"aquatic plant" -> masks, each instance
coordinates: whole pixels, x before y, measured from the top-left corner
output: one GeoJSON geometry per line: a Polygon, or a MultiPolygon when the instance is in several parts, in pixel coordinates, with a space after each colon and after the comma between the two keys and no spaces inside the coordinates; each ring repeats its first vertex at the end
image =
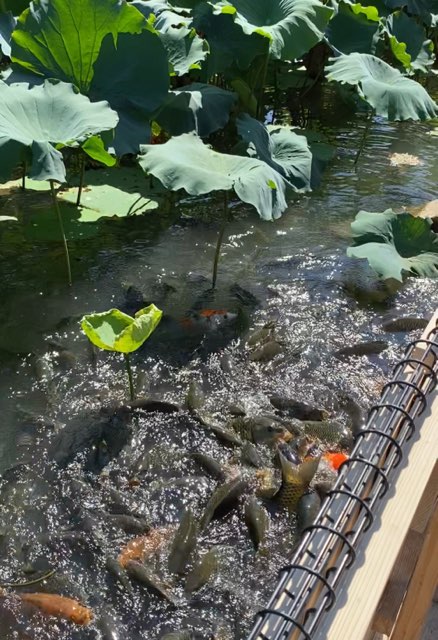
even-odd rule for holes
{"type": "Polygon", "coordinates": [[[129,354],[139,349],[157,327],[162,317],[162,311],[152,304],[147,307],[139,310],[133,317],[114,308],[104,312],[85,315],[81,321],[82,329],[90,341],[100,349],[124,353],[125,364],[129,382],[130,398],[134,401],[134,387],[129,354]]]}
{"type": "Polygon", "coordinates": [[[347,254],[352,257],[368,260],[370,265],[382,279],[392,279],[402,282],[407,275],[438,278],[438,235],[432,231],[432,220],[405,213],[398,214],[390,209],[380,213],[375,213],[360,211],[351,225],[354,245],[348,249],[347,254]]]}

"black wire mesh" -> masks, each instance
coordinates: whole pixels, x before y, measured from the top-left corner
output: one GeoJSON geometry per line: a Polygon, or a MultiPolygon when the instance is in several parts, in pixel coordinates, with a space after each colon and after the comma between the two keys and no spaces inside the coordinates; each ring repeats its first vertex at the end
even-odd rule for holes
{"type": "Polygon", "coordinates": [[[248,640],[312,640],[312,636],[326,612],[335,604],[337,587],[345,570],[353,564],[361,535],[371,526],[377,506],[389,489],[391,474],[403,458],[404,446],[415,434],[415,419],[427,408],[427,397],[436,386],[438,373],[438,327],[436,324],[425,338],[410,343],[406,349],[405,356],[394,368],[392,380],[383,387],[380,403],[371,408],[365,428],[358,433],[351,456],[340,468],[336,484],[325,500],[313,525],[306,530],[290,564],[280,570],[279,580],[267,608],[259,612],[248,640]]]}

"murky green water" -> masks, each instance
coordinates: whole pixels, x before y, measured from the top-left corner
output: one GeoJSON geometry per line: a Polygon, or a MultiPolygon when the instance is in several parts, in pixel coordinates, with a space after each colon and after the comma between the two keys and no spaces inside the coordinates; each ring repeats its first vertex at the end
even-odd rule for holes
{"type": "MultiPolygon", "coordinates": [[[[0,489],[0,582],[24,580],[24,570],[58,568],[45,590],[74,596],[93,607],[97,619],[111,617],[115,636],[91,626],[85,630],[28,616],[6,604],[0,611],[2,638],[154,638],[167,631],[192,625],[204,638],[220,625],[234,638],[244,638],[256,610],[265,602],[292,544],[294,523],[279,515],[272,526],[270,552],[256,557],[238,510],[211,525],[198,541],[201,553],[216,544],[220,550],[219,568],[210,586],[187,598],[181,579],[173,585],[177,608],[139,588],[130,596],[120,590],[105,570],[105,557],[116,555],[129,536],[107,523],[116,490],[126,510],[146,518],[157,527],[176,523],[186,505],[199,516],[215,484],[190,459],[189,452],[204,451],[225,462],[234,451],[220,444],[184,411],[177,415],[139,414],[119,455],[109,459],[104,449],[71,461],[60,471],[53,462],[56,431],[74,423],[92,432],[100,406],[126,396],[126,383],[119,358],[102,353],[94,365],[77,321],[83,313],[126,305],[126,287],[132,284],[164,310],[166,319],[134,361],[140,392],[183,405],[189,381],[197,380],[207,395],[206,410],[225,423],[229,404],[238,402],[251,414],[273,411],[268,396],[282,393],[326,408],[348,424],[349,417],[341,411],[340,397],[350,396],[364,409],[372,403],[411,334],[384,334],[381,322],[401,314],[429,317],[437,306],[437,283],[413,278],[388,302],[367,304],[351,292],[358,289],[379,289],[367,264],[346,258],[350,223],[359,209],[374,211],[419,205],[435,198],[438,173],[436,142],[424,125],[389,125],[375,121],[356,174],[352,169],[361,129],[347,121],[330,131],[337,144],[337,153],[318,192],[293,200],[287,213],[276,223],[262,223],[253,212],[236,203],[223,250],[217,292],[208,291],[218,224],[206,220],[220,203],[212,197],[195,206],[189,199],[180,206],[184,216],[168,227],[152,211],[150,221],[136,219],[104,224],[100,236],[72,245],[74,287],[66,287],[64,265],[59,243],[9,245],[0,237],[1,296],[0,353],[0,468],[4,471],[20,461],[23,465],[7,472],[0,489]],[[180,322],[190,310],[202,308],[241,310],[247,324],[204,335],[180,322]],[[272,319],[284,352],[267,365],[251,362],[245,341],[249,328],[258,326],[272,319]],[[385,339],[389,346],[381,354],[341,361],[332,352],[356,341],[385,339]],[[388,155],[395,152],[419,155],[422,166],[390,167],[388,155]],[[150,463],[138,487],[130,486],[137,459],[152,450],[150,463]],[[51,381],[37,379],[35,362],[46,362],[51,381]],[[191,214],[201,209],[204,221],[191,214]]],[[[164,550],[158,569],[168,580],[164,550]]]]}

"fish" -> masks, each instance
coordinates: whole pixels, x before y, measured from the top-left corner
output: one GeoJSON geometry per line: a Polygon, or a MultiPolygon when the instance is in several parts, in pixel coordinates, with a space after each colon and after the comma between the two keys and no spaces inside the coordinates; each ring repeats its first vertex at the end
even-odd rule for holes
{"type": "Polygon", "coordinates": [[[301,425],[304,431],[305,435],[330,444],[337,444],[342,443],[343,448],[347,448],[352,444],[353,438],[350,430],[340,422],[333,420],[327,421],[302,421],[301,425]]]}
{"type": "Polygon", "coordinates": [[[130,534],[143,534],[148,532],[152,528],[149,522],[143,519],[140,519],[130,515],[122,514],[108,514],[106,517],[107,521],[114,527],[122,529],[125,533],[130,534]]]}
{"type": "Polygon", "coordinates": [[[249,357],[250,361],[255,362],[268,362],[274,359],[275,357],[283,352],[283,348],[281,344],[275,340],[271,340],[267,342],[253,351],[249,357]]]}
{"type": "Polygon", "coordinates": [[[327,461],[334,470],[338,471],[341,465],[349,459],[349,456],[341,452],[327,452],[322,455],[323,459],[327,461]]]}
{"type": "Polygon", "coordinates": [[[225,481],[225,472],[221,464],[209,455],[201,453],[196,452],[190,455],[211,477],[221,481],[225,481]]]}
{"type": "Polygon", "coordinates": [[[429,321],[426,319],[418,317],[408,317],[400,317],[386,322],[382,325],[382,329],[386,332],[406,332],[423,329],[427,326],[429,321]]]}
{"type": "Polygon", "coordinates": [[[236,416],[244,416],[246,413],[245,409],[239,404],[234,403],[229,405],[228,410],[231,415],[236,416]]]}
{"type": "Polygon", "coordinates": [[[160,640],[191,640],[195,639],[193,633],[189,630],[178,630],[180,631],[171,632],[164,635],[160,637],[160,640]]]}
{"type": "Polygon", "coordinates": [[[122,586],[128,593],[132,593],[132,587],[125,572],[123,568],[124,565],[117,559],[109,556],[106,559],[105,565],[108,571],[122,586]]]}
{"type": "Polygon", "coordinates": [[[238,283],[234,283],[230,288],[231,294],[238,299],[240,303],[248,307],[252,307],[254,308],[260,306],[260,300],[249,291],[240,286],[238,283]]]}
{"type": "Polygon", "coordinates": [[[187,577],[185,585],[185,590],[190,593],[198,590],[207,583],[213,574],[217,571],[218,565],[218,561],[216,549],[213,547],[206,553],[202,557],[192,570],[187,577]]]}
{"type": "Polygon", "coordinates": [[[187,407],[190,411],[194,411],[200,409],[205,403],[205,395],[201,387],[196,381],[192,380],[190,383],[186,398],[186,403],[187,407]]]}
{"type": "Polygon", "coordinates": [[[129,560],[126,564],[126,571],[131,578],[142,584],[175,606],[175,600],[169,590],[167,585],[151,572],[146,566],[139,562],[134,560],[129,560]]]}
{"type": "Polygon", "coordinates": [[[152,529],[145,535],[139,536],[129,541],[121,550],[117,559],[121,567],[126,568],[127,563],[132,560],[138,561],[142,562],[156,553],[162,548],[169,538],[173,531],[173,527],[158,527],[152,529]]]}
{"type": "Polygon", "coordinates": [[[243,464],[254,467],[260,469],[264,466],[264,462],[257,448],[254,444],[250,442],[246,442],[241,448],[240,459],[243,464]]]}
{"type": "Polygon", "coordinates": [[[320,461],[319,457],[310,459],[305,461],[299,465],[294,464],[288,460],[279,452],[282,474],[282,484],[278,493],[275,497],[278,504],[290,512],[294,512],[302,495],[307,491],[310,484],[317,471],[320,461]]]}
{"type": "Polygon", "coordinates": [[[312,525],[320,509],[322,502],[320,497],[316,491],[311,491],[301,496],[297,505],[297,525],[300,533],[309,526],[312,525]]]}
{"type": "Polygon", "coordinates": [[[248,440],[255,444],[260,444],[273,445],[280,440],[286,442],[292,438],[291,433],[287,429],[270,418],[259,416],[256,417],[238,417],[232,420],[228,423],[231,428],[238,433],[241,438],[248,440]]]}
{"type": "Polygon", "coordinates": [[[198,524],[193,514],[190,510],[186,510],[183,515],[178,529],[173,540],[168,560],[168,568],[171,573],[183,574],[187,564],[196,546],[198,531],[198,524]]]}
{"type": "Polygon", "coordinates": [[[282,482],[280,469],[268,468],[257,469],[256,476],[256,481],[255,492],[256,496],[265,499],[271,499],[278,493],[282,482]]]}
{"type": "Polygon", "coordinates": [[[248,346],[255,346],[260,343],[264,341],[271,336],[275,326],[274,322],[270,321],[264,325],[260,328],[256,330],[248,337],[247,342],[248,346]]]}
{"type": "Polygon", "coordinates": [[[18,595],[22,601],[32,605],[40,610],[43,614],[60,618],[67,620],[81,626],[87,625],[92,621],[94,616],[91,609],[83,605],[74,599],[55,594],[39,593],[22,593],[18,595]]]}
{"type": "Polygon", "coordinates": [[[334,355],[338,358],[342,359],[346,357],[355,356],[362,357],[360,356],[376,355],[382,352],[387,349],[388,345],[387,341],[377,340],[375,341],[371,341],[358,343],[340,349],[334,352],[334,355]]]}
{"type": "Polygon", "coordinates": [[[263,544],[269,529],[270,521],[267,511],[262,507],[254,496],[251,496],[246,502],[244,512],[245,522],[249,532],[252,541],[256,550],[258,550],[259,546],[263,544]]]}
{"type": "Polygon", "coordinates": [[[193,414],[193,415],[207,431],[211,431],[217,438],[221,442],[228,445],[235,445],[239,446],[242,444],[242,440],[238,437],[236,433],[217,424],[212,417],[207,414],[201,413],[198,411],[193,414]]]}
{"type": "Polygon", "coordinates": [[[125,404],[121,408],[127,407],[130,410],[141,410],[147,412],[158,412],[167,414],[179,412],[181,408],[176,404],[158,399],[150,398],[137,398],[137,399],[125,404]]]}
{"type": "Polygon", "coordinates": [[[288,414],[291,418],[295,418],[301,420],[306,420],[321,421],[325,420],[329,417],[329,413],[325,409],[314,407],[305,403],[296,400],[291,398],[275,395],[269,398],[272,405],[278,410],[288,414]]]}
{"type": "Polygon", "coordinates": [[[200,527],[203,531],[213,519],[226,513],[234,507],[240,497],[247,488],[247,482],[239,477],[237,477],[221,485],[216,488],[208,501],[203,515],[200,522],[200,527]]]}
{"type": "Polygon", "coordinates": [[[112,612],[108,610],[101,613],[101,614],[96,622],[96,625],[100,632],[101,636],[101,640],[121,640],[121,635],[116,627],[116,621],[113,617],[112,612]]]}
{"type": "Polygon", "coordinates": [[[342,410],[348,415],[350,428],[353,435],[357,435],[364,427],[365,423],[365,417],[364,412],[358,402],[351,396],[346,394],[342,394],[339,400],[339,404],[342,410]]]}
{"type": "Polygon", "coordinates": [[[196,329],[200,330],[204,332],[211,331],[217,331],[224,328],[226,326],[234,324],[238,318],[238,314],[225,309],[203,309],[199,311],[192,311],[185,317],[181,320],[181,324],[186,328],[191,330],[196,329]]]}

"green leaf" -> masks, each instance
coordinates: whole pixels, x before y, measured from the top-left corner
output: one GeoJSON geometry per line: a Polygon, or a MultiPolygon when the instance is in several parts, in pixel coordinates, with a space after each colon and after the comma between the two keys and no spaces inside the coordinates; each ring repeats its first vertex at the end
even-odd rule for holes
{"type": "Polygon", "coordinates": [[[304,136],[299,136],[288,127],[273,126],[268,128],[258,121],[246,114],[238,116],[236,123],[238,133],[247,145],[246,153],[263,161],[288,180],[289,185],[296,191],[307,191],[311,189],[312,154],[304,136]]]}
{"type": "Polygon", "coordinates": [[[371,267],[384,279],[394,279],[403,282],[403,276],[409,274],[424,277],[438,278],[438,235],[431,230],[432,220],[413,216],[408,213],[396,214],[390,209],[382,213],[359,212],[351,227],[355,245],[348,248],[347,255],[361,259],[367,259],[371,267]]]}
{"type": "Polygon", "coordinates": [[[100,136],[95,135],[87,139],[81,146],[82,150],[92,159],[101,163],[106,166],[111,167],[116,164],[116,159],[106,150],[103,142],[100,136]]]}
{"type": "MultiPolygon", "coordinates": [[[[11,46],[10,46],[12,34],[16,26],[16,20],[13,16],[11,12],[5,13],[0,13],[0,52],[5,56],[10,57],[11,53],[11,46]]],[[[1,4],[0,7],[1,10],[1,4]]]]}
{"type": "Polygon", "coordinates": [[[427,73],[428,69],[433,63],[434,59],[433,50],[434,49],[432,41],[426,38],[426,33],[424,28],[414,19],[408,16],[403,11],[397,11],[388,17],[387,24],[387,30],[390,37],[390,43],[391,49],[394,55],[403,65],[407,69],[417,70],[427,73]]]}
{"type": "Polygon", "coordinates": [[[117,115],[105,102],[91,103],[88,98],[78,93],[72,85],[53,81],[47,81],[42,85],[32,86],[25,83],[8,85],[0,82],[0,102],[2,106],[0,113],[0,179],[8,179],[21,154],[30,152],[32,161],[30,177],[39,180],[55,180],[59,182],[65,182],[65,170],[61,153],[52,146],[60,143],[65,146],[73,146],[102,131],[114,128],[118,120],[117,115]],[[6,153],[7,147],[12,153],[6,153]]]}
{"type": "Polygon", "coordinates": [[[82,318],[81,327],[91,342],[96,346],[104,350],[120,352],[126,354],[137,350],[149,337],[159,324],[162,316],[162,311],[153,304],[140,310],[132,317],[115,308],[102,313],[89,314],[82,318]]]}
{"type": "Polygon", "coordinates": [[[236,12],[234,17],[236,24],[240,25],[244,32],[249,35],[254,33],[265,34],[270,40],[270,54],[275,59],[292,60],[300,57],[316,44],[322,40],[326,27],[333,13],[332,9],[318,0],[234,0],[230,2],[226,0],[214,3],[215,12],[220,12],[227,8],[234,7],[236,12]]]}
{"type": "Polygon", "coordinates": [[[189,195],[200,195],[219,190],[227,191],[233,189],[239,198],[245,202],[254,206],[263,219],[270,220],[278,218],[287,207],[285,197],[286,183],[283,177],[263,161],[256,159],[225,154],[214,151],[192,132],[176,137],[161,145],[147,145],[142,147],[139,162],[143,170],[157,177],[166,188],[173,190],[184,189],[189,195]],[[275,191],[267,184],[270,179],[276,186],[275,191]]]}
{"type": "Polygon", "coordinates": [[[331,64],[326,68],[329,80],[355,86],[359,94],[375,111],[377,115],[385,117],[391,120],[424,120],[435,117],[437,113],[437,106],[423,87],[418,83],[404,76],[397,70],[375,56],[357,53],[351,53],[331,60],[331,64]]]}
{"type": "Polygon", "coordinates": [[[194,83],[183,88],[169,92],[168,97],[154,117],[160,126],[173,136],[194,131],[201,137],[205,137],[225,126],[229,119],[230,111],[236,100],[236,95],[213,85],[199,83],[194,83]]]}
{"type": "Polygon", "coordinates": [[[424,23],[430,26],[436,26],[438,15],[438,0],[385,0],[385,4],[392,9],[397,9],[405,6],[409,14],[417,15],[421,17],[424,23]]]}
{"type": "Polygon", "coordinates": [[[15,64],[30,73],[47,78],[54,78],[75,84],[83,94],[88,92],[93,76],[93,66],[98,57],[102,41],[109,34],[116,43],[119,33],[140,33],[145,26],[145,20],[139,11],[122,0],[85,0],[69,2],[65,0],[34,0],[29,8],[20,17],[16,29],[13,34],[12,59],[15,64]]]}
{"type": "Polygon", "coordinates": [[[340,52],[347,54],[354,52],[365,53],[374,53],[379,34],[380,24],[379,15],[375,7],[364,7],[360,4],[356,3],[351,5],[344,2],[340,2],[338,12],[330,22],[326,31],[326,35],[330,45],[340,52]]]}

